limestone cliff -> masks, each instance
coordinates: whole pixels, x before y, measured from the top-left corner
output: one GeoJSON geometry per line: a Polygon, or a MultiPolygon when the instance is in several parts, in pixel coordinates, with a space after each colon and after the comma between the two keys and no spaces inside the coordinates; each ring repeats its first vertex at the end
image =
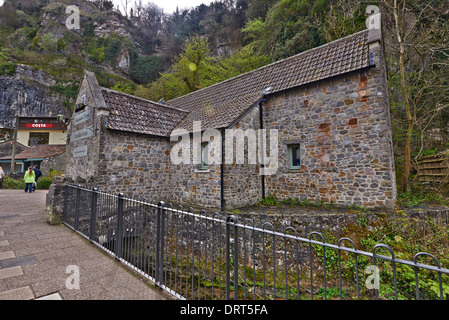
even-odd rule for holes
{"type": "Polygon", "coordinates": [[[14,127],[14,118],[16,114],[20,116],[55,116],[58,114],[70,114],[69,109],[63,105],[67,98],[63,95],[58,93],[51,89],[55,82],[46,72],[24,65],[18,65],[14,75],[4,75],[0,76],[0,125],[7,127],[14,127]]]}

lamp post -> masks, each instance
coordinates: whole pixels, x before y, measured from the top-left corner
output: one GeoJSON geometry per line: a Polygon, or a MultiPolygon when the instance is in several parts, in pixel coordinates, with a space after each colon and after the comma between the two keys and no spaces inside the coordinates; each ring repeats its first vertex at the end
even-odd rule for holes
{"type": "Polygon", "coordinates": [[[17,139],[18,127],[19,117],[16,113],[15,120],[15,126],[13,140],[13,148],[12,152],[11,165],[10,174],[15,172],[15,163],[16,149],[17,139]]]}

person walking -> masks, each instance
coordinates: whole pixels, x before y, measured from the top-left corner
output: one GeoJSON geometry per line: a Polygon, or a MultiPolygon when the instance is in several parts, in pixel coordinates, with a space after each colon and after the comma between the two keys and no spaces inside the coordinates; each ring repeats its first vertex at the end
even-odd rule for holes
{"type": "Polygon", "coordinates": [[[40,170],[37,165],[34,165],[33,170],[35,174],[35,182],[33,184],[33,192],[35,191],[37,186],[37,182],[40,176],[42,176],[42,172],[40,170]]]}
{"type": "Polygon", "coordinates": [[[1,166],[0,167],[0,189],[4,188],[3,187],[4,176],[5,176],[4,172],[1,166]]]}
{"type": "Polygon", "coordinates": [[[32,187],[35,180],[35,174],[31,166],[30,166],[24,176],[25,184],[25,192],[29,191],[31,194],[32,190],[32,187]]]}

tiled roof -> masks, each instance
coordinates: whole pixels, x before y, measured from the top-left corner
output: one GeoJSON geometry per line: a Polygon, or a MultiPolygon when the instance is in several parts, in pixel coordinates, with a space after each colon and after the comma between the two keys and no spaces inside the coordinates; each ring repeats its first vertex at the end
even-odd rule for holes
{"type": "Polygon", "coordinates": [[[191,132],[193,121],[202,121],[201,126],[203,130],[211,128],[226,128],[232,124],[258,101],[263,95],[264,90],[271,87],[270,93],[278,92],[350,72],[369,66],[368,36],[369,30],[365,30],[360,32],[263,67],[247,73],[169,101],[167,105],[191,111],[178,125],[177,128],[183,128],[191,132]]]}
{"type": "Polygon", "coordinates": [[[147,134],[159,136],[168,137],[177,124],[186,116],[187,112],[182,110],[157,103],[116,91],[104,88],[101,88],[102,94],[109,111],[108,129],[147,134]]]}
{"type": "MultiPolygon", "coordinates": [[[[7,156],[12,154],[13,144],[13,140],[9,141],[0,142],[0,157],[7,156]]],[[[24,145],[18,142],[17,141],[16,147],[17,153],[21,152],[27,148],[28,147],[24,145]]]]}
{"type": "MultiPolygon", "coordinates": [[[[36,159],[52,157],[64,153],[66,150],[66,145],[38,145],[26,148],[25,150],[15,155],[15,159],[18,160],[36,159]]],[[[0,160],[9,160],[13,157],[10,155],[6,156],[0,158],[0,160]]]]}

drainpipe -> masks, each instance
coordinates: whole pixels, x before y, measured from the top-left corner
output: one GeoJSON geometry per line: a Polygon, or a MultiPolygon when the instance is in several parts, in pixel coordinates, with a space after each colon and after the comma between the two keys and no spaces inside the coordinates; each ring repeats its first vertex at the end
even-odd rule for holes
{"type": "Polygon", "coordinates": [[[224,211],[224,139],[225,141],[224,129],[222,129],[221,148],[221,160],[220,169],[221,167],[220,177],[221,197],[221,211],[224,211]]]}
{"type": "MultiPolygon", "coordinates": [[[[254,103],[250,109],[248,109],[246,113],[245,113],[232,124],[228,128],[232,128],[257,105],[259,106],[260,129],[263,129],[263,102],[269,100],[269,92],[270,94],[272,88],[271,87],[267,88],[263,91],[263,97],[259,100],[254,103]]],[[[222,164],[221,174],[222,196],[222,212],[224,209],[224,205],[223,182],[223,162],[222,164]]],[[[265,199],[265,178],[263,174],[261,179],[262,185],[262,198],[265,199]]],[[[222,161],[224,158],[223,151],[224,149],[223,144],[223,140],[222,143],[222,161]]],[[[261,162],[261,167],[263,168],[264,166],[261,162]]],[[[224,135],[222,132],[222,137],[224,137],[224,135]]]]}
{"type": "MultiPolygon", "coordinates": [[[[259,101],[259,111],[260,127],[261,131],[264,127],[263,124],[263,102],[267,101],[269,99],[267,95],[265,95],[264,98],[259,101]]],[[[263,174],[262,173],[261,178],[262,193],[262,197],[264,200],[266,196],[265,193],[265,175],[263,174]]],[[[262,160],[260,165],[263,170],[264,167],[264,161],[262,160]]],[[[261,149],[263,146],[263,145],[260,140],[259,145],[261,149]]],[[[265,151],[263,150],[261,150],[261,155],[264,156],[265,151]]]]}

